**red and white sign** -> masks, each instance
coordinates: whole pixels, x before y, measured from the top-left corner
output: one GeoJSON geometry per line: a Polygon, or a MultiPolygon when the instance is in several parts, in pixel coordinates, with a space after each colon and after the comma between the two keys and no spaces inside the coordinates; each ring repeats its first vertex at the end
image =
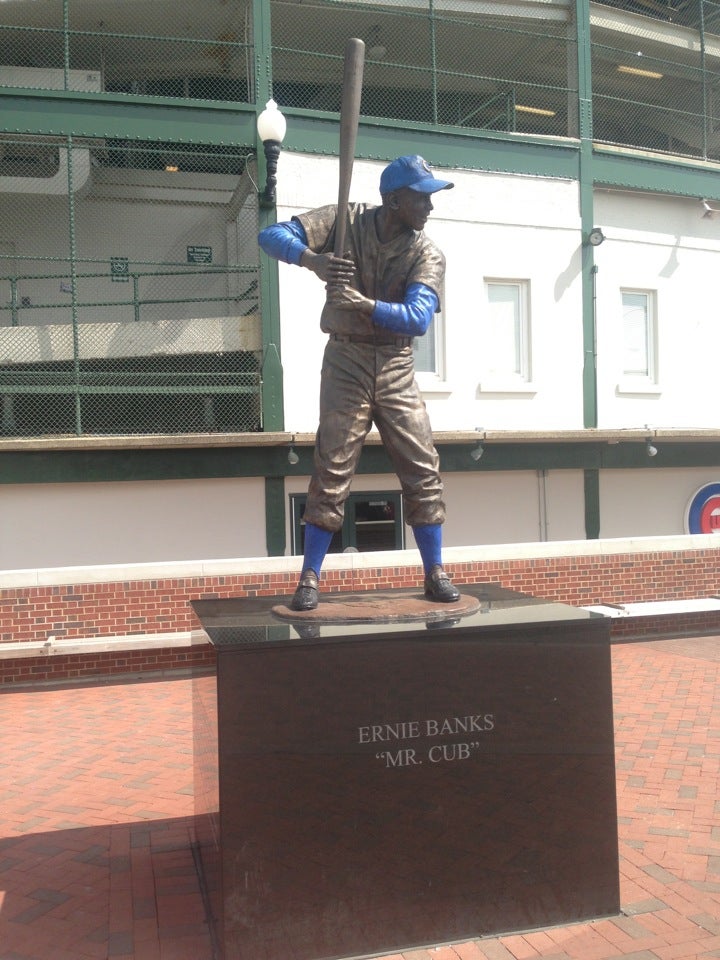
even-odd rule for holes
{"type": "Polygon", "coordinates": [[[711,534],[720,535],[720,483],[711,483],[703,486],[692,497],[686,510],[685,521],[686,532],[693,534],[711,534]]]}

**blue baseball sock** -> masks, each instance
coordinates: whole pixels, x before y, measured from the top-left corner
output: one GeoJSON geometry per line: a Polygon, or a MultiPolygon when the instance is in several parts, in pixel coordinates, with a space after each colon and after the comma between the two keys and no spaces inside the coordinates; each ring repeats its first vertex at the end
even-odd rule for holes
{"type": "Polygon", "coordinates": [[[304,529],[304,555],[302,573],[309,569],[313,569],[318,576],[332,539],[333,533],[310,523],[306,523],[304,529]]]}
{"type": "Polygon", "coordinates": [[[433,566],[441,565],[442,535],[442,524],[430,524],[426,525],[413,527],[413,532],[421,557],[425,575],[429,574],[433,566]]]}

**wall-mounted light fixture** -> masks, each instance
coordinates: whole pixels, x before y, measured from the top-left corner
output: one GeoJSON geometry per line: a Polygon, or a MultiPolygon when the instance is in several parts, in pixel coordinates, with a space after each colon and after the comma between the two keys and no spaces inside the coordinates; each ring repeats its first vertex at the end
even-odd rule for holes
{"type": "Polygon", "coordinates": [[[587,239],[588,244],[591,246],[596,247],[603,243],[606,238],[600,227],[593,227],[589,233],[587,239]]]}
{"type": "Polygon", "coordinates": [[[275,101],[271,99],[267,103],[265,108],[257,118],[257,131],[263,145],[266,162],[267,177],[264,191],[259,195],[261,204],[265,206],[274,206],[276,201],[277,167],[281,149],[281,145],[286,132],[287,123],[285,118],[278,108],[275,101]]]}
{"type": "MultiPolygon", "coordinates": [[[[658,451],[657,447],[652,443],[652,436],[650,432],[646,438],[646,453],[648,457],[654,457],[657,455],[658,451]]],[[[646,430],[650,430],[649,426],[647,423],[645,426],[646,430]]]]}
{"type": "Polygon", "coordinates": [[[705,218],[712,219],[715,213],[720,213],[720,209],[714,208],[711,206],[707,199],[701,199],[702,217],[705,218]]]}
{"type": "MultiPolygon", "coordinates": [[[[469,455],[475,462],[479,461],[482,457],[484,453],[484,448],[483,443],[481,438],[475,447],[470,451],[469,455]]],[[[484,440],[484,432],[482,428],[476,428],[476,432],[481,433],[484,440]]]]}
{"type": "Polygon", "coordinates": [[[370,29],[366,45],[367,47],[367,55],[370,60],[382,61],[386,59],[387,55],[387,48],[383,42],[381,32],[380,26],[375,23],[370,29]]]}
{"type": "Polygon", "coordinates": [[[523,104],[515,104],[514,108],[516,112],[531,114],[546,117],[553,117],[556,115],[556,111],[550,109],[531,106],[523,104]]]}
{"type": "Polygon", "coordinates": [[[295,435],[293,435],[289,450],[287,455],[288,463],[292,466],[296,466],[299,462],[299,456],[294,448],[295,440],[295,435]]]}
{"type": "Polygon", "coordinates": [[[658,71],[625,65],[619,65],[617,68],[617,72],[627,75],[659,80],[663,78],[663,73],[658,71]]]}

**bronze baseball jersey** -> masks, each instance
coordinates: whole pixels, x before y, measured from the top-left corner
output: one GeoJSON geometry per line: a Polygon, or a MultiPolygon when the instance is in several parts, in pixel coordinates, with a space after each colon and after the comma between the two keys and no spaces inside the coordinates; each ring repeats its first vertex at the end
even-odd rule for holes
{"type": "MultiPolygon", "coordinates": [[[[442,282],[445,270],[445,259],[443,253],[423,232],[408,231],[385,244],[379,242],[375,225],[376,206],[364,204],[349,204],[345,248],[356,265],[356,277],[352,285],[370,299],[396,303],[403,303],[408,285],[417,281],[432,289],[440,302],[442,282]]],[[[329,205],[294,217],[305,229],[309,248],[316,253],[331,253],[334,247],[337,206],[329,205]]],[[[321,316],[321,329],[328,333],[369,334],[378,333],[378,327],[369,319],[326,303],[321,316]]]]}
{"type": "MultiPolygon", "coordinates": [[[[374,421],[401,483],[406,522],[411,526],[443,523],[445,516],[438,456],[433,444],[430,422],[415,379],[411,338],[394,335],[353,310],[339,310],[326,302],[321,317],[321,329],[330,334],[323,358],[320,395],[320,415],[315,447],[315,470],[310,482],[304,520],[332,532],[342,527],[344,506],[366,436],[374,421]]],[[[356,265],[357,276],[353,285],[370,299],[402,303],[409,283],[422,283],[434,290],[439,301],[445,265],[443,254],[423,232],[407,231],[384,245],[379,242],[375,226],[375,207],[357,203],[349,208],[346,248],[356,265]]],[[[308,246],[314,253],[332,253],[337,208],[329,205],[296,217],[307,233],[308,246]]]]}

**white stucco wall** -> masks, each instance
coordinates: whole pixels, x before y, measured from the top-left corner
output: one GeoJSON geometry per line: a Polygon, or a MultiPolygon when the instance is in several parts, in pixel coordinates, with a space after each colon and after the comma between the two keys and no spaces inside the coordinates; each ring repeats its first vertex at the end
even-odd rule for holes
{"type": "Polygon", "coordinates": [[[686,534],[684,522],[688,506],[695,493],[706,484],[720,482],[720,469],[704,468],[670,468],[662,470],[605,470],[600,473],[601,514],[600,537],[648,536],[686,534]]]}
{"type": "MultiPolygon", "coordinates": [[[[434,429],[575,429],[583,426],[582,358],[581,243],[577,182],[471,171],[437,170],[455,181],[455,189],[437,194],[427,232],[447,254],[443,381],[419,377],[434,429]],[[484,376],[483,313],[485,279],[526,280],[530,286],[532,388],[522,392],[491,392],[484,376]]],[[[720,218],[703,218],[699,200],[597,190],[594,221],[604,230],[606,241],[595,249],[599,427],[708,428],[717,424],[716,358],[720,349],[720,326],[714,316],[716,263],[720,252],[720,218]],[[657,304],[658,389],[628,393],[622,389],[622,289],[652,290],[657,304]]],[[[314,430],[317,419],[317,388],[324,338],[317,327],[324,294],[323,285],[306,270],[280,265],[280,287],[286,423],[289,430],[314,430]]],[[[284,154],[278,215],[281,220],[308,208],[333,201],[338,174],[335,159],[284,154]]],[[[383,164],[356,161],[351,199],[379,202],[377,183],[383,164]]]]}
{"type": "MultiPolygon", "coordinates": [[[[447,516],[443,532],[444,545],[450,547],[471,546],[481,544],[534,542],[544,540],[568,540],[585,538],[583,476],[581,471],[559,470],[549,472],[544,480],[532,471],[504,472],[447,473],[443,476],[447,516]]],[[[395,475],[356,475],[352,485],[352,492],[387,490],[399,491],[399,484],[395,475]]],[[[304,494],[307,490],[308,477],[293,477],[286,480],[286,494],[304,494]]],[[[416,547],[411,530],[405,526],[406,548],[416,547]]],[[[291,545],[290,520],[288,516],[287,531],[288,553],[291,545]]]]}
{"type": "MultiPolygon", "coordinates": [[[[424,393],[434,430],[471,429],[481,426],[501,429],[582,427],[582,334],[577,184],[567,181],[463,171],[438,171],[453,179],[454,189],[437,194],[427,232],[446,254],[444,379],[424,393]],[[533,390],[521,393],[491,392],[483,384],[483,316],[485,279],[530,280],[533,390]]],[[[317,389],[325,337],[319,332],[319,318],[324,298],[324,286],[307,270],[280,264],[280,300],[286,429],[291,431],[314,430],[317,425],[317,389]]],[[[282,157],[283,169],[279,184],[278,220],[334,200],[337,180],[336,159],[289,154],[282,157]]],[[[378,183],[383,163],[355,162],[351,199],[379,203],[378,183]]]]}
{"type": "Polygon", "coordinates": [[[571,470],[550,471],[543,477],[532,471],[508,471],[464,474],[454,473],[444,475],[445,495],[448,511],[444,531],[444,542],[449,546],[585,539],[583,471],[571,470]]]}
{"type": "MultiPolygon", "coordinates": [[[[264,483],[261,479],[242,479],[114,482],[110,483],[4,485],[0,487],[0,569],[266,557],[264,483]]],[[[543,476],[533,471],[448,473],[444,477],[448,513],[443,535],[446,548],[585,539],[583,473],[578,470],[553,470],[543,476]]],[[[601,536],[607,538],[683,535],[686,506],[701,485],[720,482],[720,470],[671,468],[664,470],[605,470],[600,472],[601,536]]],[[[356,475],[352,492],[400,489],[395,476],[356,475]]],[[[286,480],[286,504],[291,493],[306,493],[308,477],[300,476],[286,480]]],[[[286,516],[287,553],[291,543],[289,510],[286,516]]],[[[411,531],[406,527],[406,548],[415,549],[411,531]]]]}
{"type": "Polygon", "coordinates": [[[6,569],[242,557],[266,556],[265,531],[264,479],[237,479],[0,485],[0,569],[6,569]]]}
{"type": "Polygon", "coordinates": [[[595,252],[597,276],[598,407],[600,427],[628,427],[648,425],[665,428],[718,427],[718,392],[717,359],[720,348],[720,325],[717,320],[717,275],[720,250],[720,218],[703,218],[700,202],[694,198],[685,199],[627,193],[597,192],[594,217],[607,239],[595,252]],[[630,288],[653,291],[657,305],[658,390],[623,394],[620,343],[622,318],[621,289],[630,288]]]}

